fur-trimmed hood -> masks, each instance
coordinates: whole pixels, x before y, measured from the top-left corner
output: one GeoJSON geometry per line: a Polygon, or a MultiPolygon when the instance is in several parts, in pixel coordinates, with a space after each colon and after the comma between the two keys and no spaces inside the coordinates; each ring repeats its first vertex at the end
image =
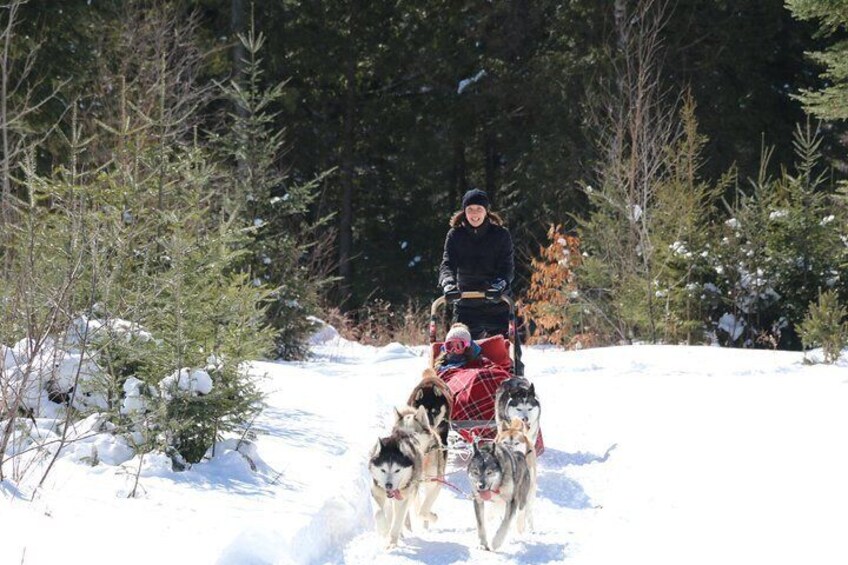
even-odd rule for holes
{"type": "MultiPolygon", "coordinates": [[[[467,224],[464,210],[460,210],[452,216],[449,222],[450,227],[457,228],[467,224]]],[[[504,222],[499,214],[491,211],[487,213],[487,220],[491,222],[493,225],[504,226],[504,222]]]]}

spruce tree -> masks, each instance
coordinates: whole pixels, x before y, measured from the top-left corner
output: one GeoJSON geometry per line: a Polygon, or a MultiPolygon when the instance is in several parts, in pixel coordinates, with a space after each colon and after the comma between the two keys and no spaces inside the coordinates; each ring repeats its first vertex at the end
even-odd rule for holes
{"type": "Polygon", "coordinates": [[[825,363],[833,363],[838,359],[842,351],[848,344],[848,310],[840,303],[836,292],[830,290],[819,294],[818,301],[810,304],[804,320],[800,325],[800,335],[805,348],[822,346],[825,363]]]}
{"type": "Polygon", "coordinates": [[[267,310],[270,324],[277,330],[276,354],[284,358],[301,358],[307,351],[305,340],[311,327],[308,316],[316,311],[318,291],[328,281],[316,280],[303,261],[324,221],[309,222],[308,208],[317,195],[317,188],[323,177],[300,183],[289,177],[280,159],[287,149],[286,130],[277,126],[278,106],[284,93],[286,82],[277,82],[268,87],[264,85],[261,52],[265,44],[264,34],[255,32],[255,25],[246,34],[238,36],[247,55],[243,63],[243,82],[234,81],[222,86],[223,93],[234,108],[228,115],[228,130],[218,138],[227,162],[233,169],[233,181],[225,191],[219,205],[222,223],[236,222],[246,226],[250,236],[242,267],[256,283],[272,286],[267,310]]]}
{"type": "Polygon", "coordinates": [[[810,57],[825,69],[820,76],[826,85],[817,90],[803,89],[798,97],[803,103],[807,111],[820,118],[827,120],[842,120],[848,118],[848,43],[839,39],[844,33],[848,24],[848,0],[787,0],[786,5],[795,17],[801,20],[815,20],[819,25],[817,36],[821,38],[838,38],[825,50],[809,52],[810,57]]]}

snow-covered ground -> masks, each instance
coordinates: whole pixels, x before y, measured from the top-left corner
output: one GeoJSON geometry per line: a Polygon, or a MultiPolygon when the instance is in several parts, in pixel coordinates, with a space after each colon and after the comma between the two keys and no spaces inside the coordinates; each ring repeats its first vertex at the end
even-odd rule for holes
{"type": "MultiPolygon", "coordinates": [[[[526,347],[525,366],[543,402],[542,425],[547,450],[540,459],[534,532],[520,536],[513,532],[498,554],[478,550],[472,504],[462,493],[444,488],[433,509],[441,518],[431,530],[407,535],[398,548],[387,553],[374,531],[366,460],[377,438],[388,431],[393,406],[402,404],[425,366],[424,349],[393,345],[377,349],[331,338],[325,343],[314,347],[314,359],[304,363],[254,363],[252,367],[268,394],[268,407],[256,425],[257,440],[240,455],[233,441],[218,447],[218,456],[181,473],[171,472],[169,460],[157,455],[125,460],[120,442],[102,434],[69,447],[38,490],[39,468],[21,469],[22,483],[0,483],[0,563],[50,564],[67,563],[211,563],[230,564],[291,563],[646,563],[659,564],[848,563],[848,441],[848,361],[844,355],[836,366],[804,365],[800,353],[665,346],[611,347],[574,352],[526,347]],[[139,498],[128,498],[139,463],[142,468],[139,498]],[[90,466],[92,446],[97,447],[100,463],[90,466]]],[[[446,478],[462,492],[470,491],[465,472],[459,468],[446,478]]]]}

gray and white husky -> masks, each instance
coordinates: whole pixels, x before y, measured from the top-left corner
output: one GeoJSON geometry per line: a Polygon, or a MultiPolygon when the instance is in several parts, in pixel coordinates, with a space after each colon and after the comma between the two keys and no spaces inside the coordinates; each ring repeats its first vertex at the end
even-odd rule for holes
{"type": "Polygon", "coordinates": [[[537,485],[537,460],[535,447],[528,437],[526,424],[518,418],[514,418],[509,425],[502,425],[495,439],[496,443],[524,456],[528,467],[530,484],[526,506],[526,510],[523,515],[519,515],[517,527],[519,533],[523,533],[526,526],[533,530],[532,511],[537,485]]]}
{"type": "Polygon", "coordinates": [[[518,418],[527,425],[527,433],[532,444],[535,445],[539,432],[540,425],[541,407],[533,384],[523,377],[513,377],[502,382],[496,392],[495,415],[498,428],[508,427],[514,418],[518,418]]]}
{"type": "Polygon", "coordinates": [[[497,550],[503,542],[514,519],[518,514],[520,523],[524,523],[532,482],[526,459],[521,453],[514,452],[502,444],[494,443],[481,443],[475,442],[472,455],[467,470],[471,483],[480,547],[487,550],[497,550]],[[505,504],[502,520],[490,545],[487,538],[485,514],[485,503],[505,504]]]}
{"type": "Polygon", "coordinates": [[[371,452],[369,463],[369,471],[372,478],[371,493],[378,507],[375,516],[378,533],[388,538],[387,548],[391,548],[397,545],[404,523],[407,519],[410,508],[414,507],[417,499],[418,489],[422,476],[422,457],[417,441],[411,434],[396,430],[390,436],[380,439],[371,452]]]}
{"type": "Polygon", "coordinates": [[[439,435],[431,425],[426,407],[420,406],[416,408],[406,406],[395,410],[396,417],[393,431],[403,431],[415,437],[422,456],[422,474],[424,495],[417,512],[425,528],[437,521],[438,516],[432,512],[432,507],[441,489],[441,483],[433,479],[442,479],[445,473],[446,465],[446,456],[439,435]]]}

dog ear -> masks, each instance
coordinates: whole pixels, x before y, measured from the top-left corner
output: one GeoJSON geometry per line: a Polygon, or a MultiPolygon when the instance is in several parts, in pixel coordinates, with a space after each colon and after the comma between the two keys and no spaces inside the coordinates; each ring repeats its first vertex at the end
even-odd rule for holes
{"type": "Polygon", "coordinates": [[[535,384],[531,383],[529,389],[528,388],[530,395],[535,396],[535,392],[534,385],[535,384]]]}
{"type": "Polygon", "coordinates": [[[424,423],[429,426],[429,418],[425,406],[422,405],[418,407],[416,412],[415,417],[418,421],[424,423]]]}
{"type": "Polygon", "coordinates": [[[447,419],[447,410],[446,406],[442,405],[439,410],[438,417],[437,417],[435,422],[435,426],[437,426],[443,421],[447,419]]]}
{"type": "Polygon", "coordinates": [[[421,401],[424,395],[424,394],[423,390],[419,388],[416,391],[414,399],[417,402],[421,401]]]}
{"type": "Polygon", "coordinates": [[[395,414],[395,420],[398,422],[402,420],[403,419],[403,415],[402,415],[400,410],[395,406],[393,409],[395,414]]]}
{"type": "Polygon", "coordinates": [[[377,456],[382,450],[384,446],[385,446],[384,441],[385,438],[378,438],[377,442],[373,447],[371,451],[371,458],[373,458],[377,456]]]}
{"type": "Polygon", "coordinates": [[[433,392],[436,397],[442,397],[443,395],[443,393],[441,389],[437,386],[433,386],[432,388],[433,392]]]}

